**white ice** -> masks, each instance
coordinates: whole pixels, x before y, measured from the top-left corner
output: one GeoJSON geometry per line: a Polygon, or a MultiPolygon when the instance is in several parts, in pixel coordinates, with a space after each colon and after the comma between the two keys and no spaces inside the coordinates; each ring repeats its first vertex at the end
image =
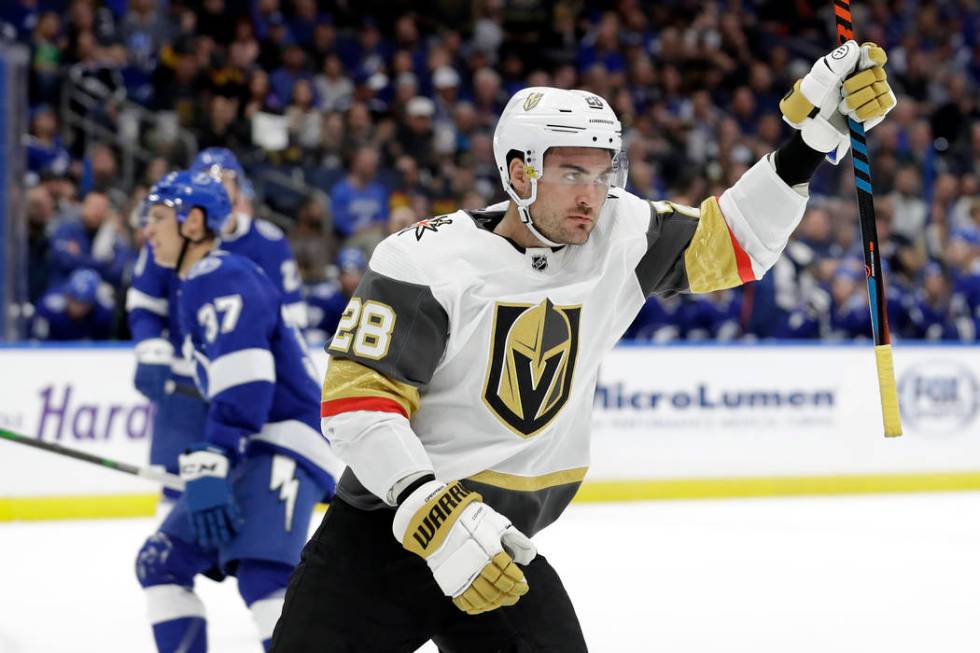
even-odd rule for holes
{"type": "MultiPolygon", "coordinates": [[[[573,505],[560,521],[534,539],[561,574],[574,601],[592,652],[715,652],[954,653],[980,650],[980,493],[938,494],[573,505]]],[[[144,603],[131,569],[135,552],[154,522],[148,519],[0,524],[0,653],[153,652],[149,628],[143,622],[144,603]]],[[[254,627],[231,582],[217,584],[204,580],[198,588],[209,609],[211,652],[259,653],[254,627]]]]}

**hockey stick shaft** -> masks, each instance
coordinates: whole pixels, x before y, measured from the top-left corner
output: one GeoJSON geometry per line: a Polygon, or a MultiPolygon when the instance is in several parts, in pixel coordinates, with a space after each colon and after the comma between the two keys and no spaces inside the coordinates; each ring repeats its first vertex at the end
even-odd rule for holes
{"type": "MultiPolygon", "coordinates": [[[[885,437],[901,436],[902,431],[887,315],[887,307],[877,234],[870,161],[863,124],[848,118],[850,135],[853,167],[866,270],[870,311],[885,437]]],[[[833,0],[838,40],[840,45],[853,38],[853,24],[849,0],[833,0]]]]}
{"type": "Polygon", "coordinates": [[[0,439],[22,444],[52,453],[108,468],[120,472],[136,476],[157,482],[168,488],[181,491],[184,489],[184,482],[179,476],[147,466],[137,466],[97,456],[26,436],[4,429],[0,429],[0,439]]]}

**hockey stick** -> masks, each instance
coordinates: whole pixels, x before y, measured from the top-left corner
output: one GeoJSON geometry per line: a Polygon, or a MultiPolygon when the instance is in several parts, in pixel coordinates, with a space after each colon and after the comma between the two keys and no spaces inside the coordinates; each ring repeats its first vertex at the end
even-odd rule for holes
{"type": "Polygon", "coordinates": [[[179,476],[151,467],[141,467],[104,458],[12,432],[5,429],[0,429],[0,439],[4,439],[68,457],[87,462],[160,483],[165,487],[180,491],[184,491],[184,482],[179,476]]]}
{"type": "MultiPolygon", "coordinates": [[[[870,310],[885,437],[901,436],[902,430],[888,325],[884,281],[880,261],[869,156],[863,124],[848,118],[851,144],[853,167],[863,244],[870,310]]],[[[853,38],[853,26],[849,0],[833,0],[838,40],[841,45],[853,38]]]]}

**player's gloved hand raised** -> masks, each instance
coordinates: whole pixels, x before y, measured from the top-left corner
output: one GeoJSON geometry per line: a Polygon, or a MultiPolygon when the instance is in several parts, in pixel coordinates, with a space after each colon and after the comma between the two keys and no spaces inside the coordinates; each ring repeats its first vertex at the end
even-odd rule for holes
{"type": "Polygon", "coordinates": [[[883,66],[887,59],[885,51],[873,43],[866,43],[860,46],[852,39],[818,60],[807,75],[796,83],[779,104],[784,120],[793,127],[800,130],[804,142],[815,150],[827,153],[827,159],[836,165],[851,146],[846,116],[862,123],[866,131],[877,125],[896,104],[896,99],[890,88],[883,66]]]}
{"type": "Polygon", "coordinates": [[[426,560],[441,590],[462,610],[470,614],[476,614],[515,604],[529,589],[522,570],[515,563],[527,565],[537,554],[536,548],[529,538],[515,528],[508,519],[483,503],[481,495],[464,487],[456,480],[447,484],[432,480],[419,487],[403,501],[396,512],[392,532],[405,548],[426,560]]]}
{"type": "Polygon", "coordinates": [[[185,482],[184,500],[187,506],[193,532],[198,543],[208,549],[228,542],[241,527],[244,522],[234,498],[228,476],[230,468],[229,458],[219,447],[203,444],[192,447],[179,456],[180,476],[185,482]]]}
{"type": "Polygon", "coordinates": [[[170,374],[170,366],[173,356],[173,347],[167,340],[160,338],[142,340],[135,348],[137,364],[134,380],[134,385],[138,391],[151,401],[159,401],[163,394],[166,381],[170,374]]]}

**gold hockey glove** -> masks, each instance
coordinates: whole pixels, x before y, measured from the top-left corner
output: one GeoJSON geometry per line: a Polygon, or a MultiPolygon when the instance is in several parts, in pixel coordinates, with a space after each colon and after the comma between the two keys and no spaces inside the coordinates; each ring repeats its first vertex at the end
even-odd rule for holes
{"type": "Polygon", "coordinates": [[[393,533],[406,549],[424,558],[428,564],[441,590],[450,597],[458,608],[470,614],[477,614],[516,603],[529,589],[526,580],[517,563],[527,565],[536,555],[535,545],[505,517],[483,503],[481,495],[465,488],[458,480],[446,484],[433,480],[422,485],[409,495],[397,509],[393,523],[393,533]]]}
{"type": "Polygon", "coordinates": [[[887,75],[883,67],[887,60],[887,55],[884,49],[871,42],[867,42],[861,45],[860,60],[858,66],[859,72],[845,80],[842,86],[844,98],[839,105],[840,113],[862,123],[866,131],[877,125],[896,104],[897,100],[887,80],[887,75]]]}
{"type": "Polygon", "coordinates": [[[797,81],[793,88],[780,102],[780,109],[786,122],[800,131],[804,142],[813,149],[827,153],[827,159],[836,165],[842,159],[851,145],[845,114],[864,124],[865,131],[873,128],[896,103],[882,66],[887,59],[884,50],[870,42],[859,47],[852,39],[818,60],[805,77],[797,81]],[[851,78],[845,79],[856,69],[860,71],[851,78]]]}

